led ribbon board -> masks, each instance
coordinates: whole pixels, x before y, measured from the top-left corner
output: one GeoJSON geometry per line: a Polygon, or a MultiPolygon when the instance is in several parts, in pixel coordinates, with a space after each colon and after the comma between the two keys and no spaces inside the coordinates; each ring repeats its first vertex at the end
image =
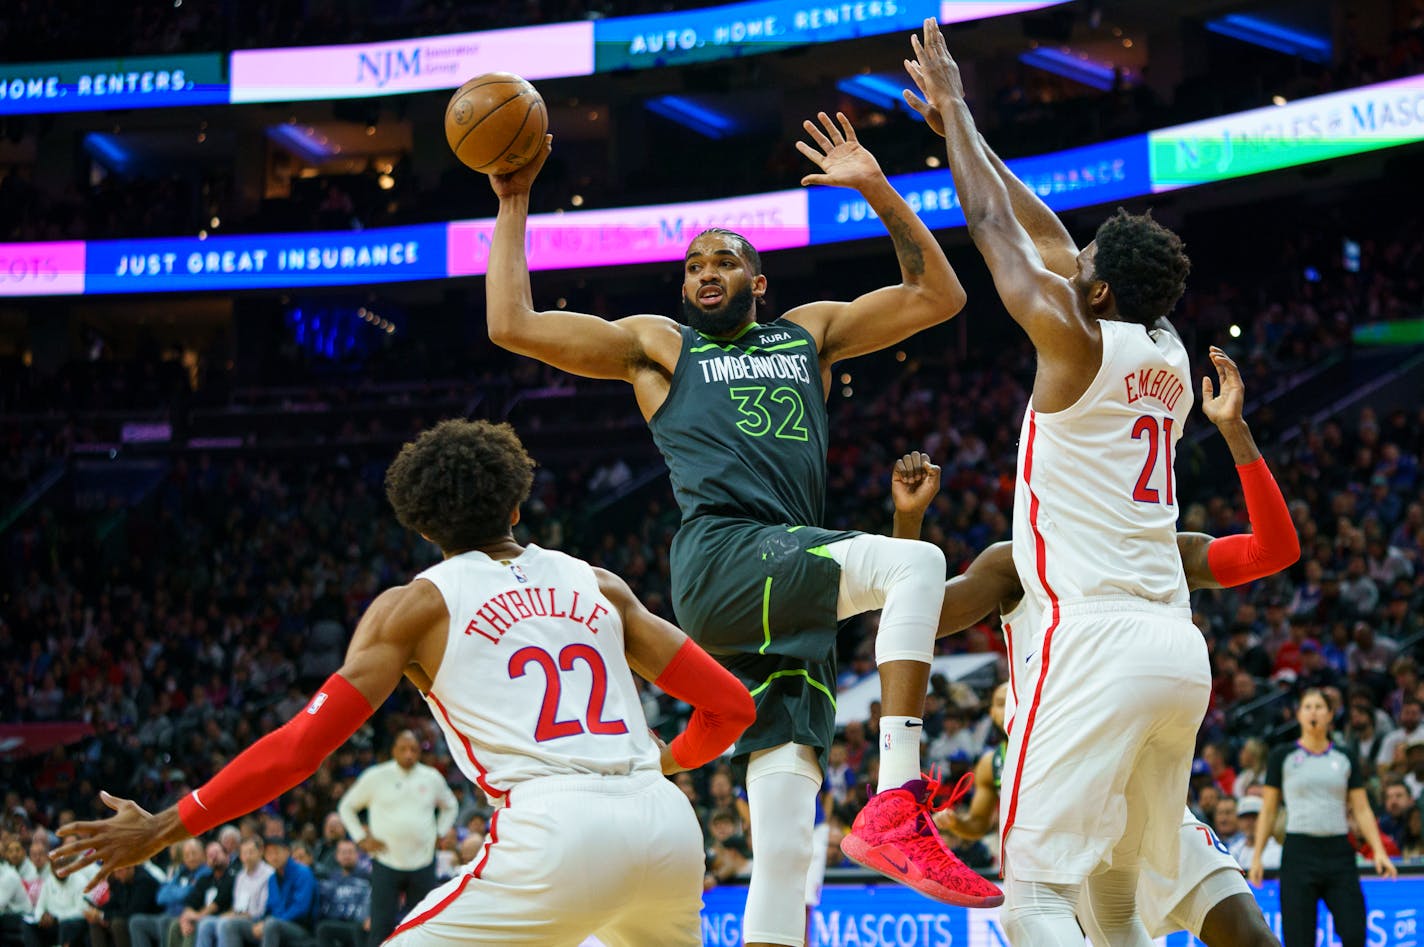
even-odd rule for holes
{"type": "Polygon", "coordinates": [[[1408,78],[1299,100],[1278,107],[1272,106],[1178,126],[1149,133],[1153,190],[1159,191],[1217,181],[1412,143],[1424,139],[1424,74],[1408,78]]]}
{"type": "Polygon", "coordinates": [[[84,293],[110,293],[337,286],[446,278],[446,239],[448,224],[436,224],[354,231],[196,238],[95,241],[88,243],[84,293]]]}
{"type": "Polygon", "coordinates": [[[33,114],[118,109],[168,107],[194,105],[225,104],[229,102],[229,89],[221,53],[123,58],[119,59],[16,64],[0,64],[0,114],[33,114]]]}
{"type": "MultiPolygon", "coordinates": [[[[493,218],[363,231],[56,243],[0,244],[0,296],[332,286],[479,275],[486,269],[493,218]]],[[[1010,168],[1058,212],[1424,140],[1424,75],[1069,150],[1009,161],[1010,168]]],[[[532,269],[567,269],[680,260],[687,242],[700,230],[717,225],[742,232],[764,251],[882,236],[885,232],[864,201],[844,188],[809,188],[699,202],[537,215],[529,220],[528,251],[532,269]]],[[[960,227],[964,221],[949,171],[942,170],[892,177],[891,182],[932,229],[960,227]]]]}

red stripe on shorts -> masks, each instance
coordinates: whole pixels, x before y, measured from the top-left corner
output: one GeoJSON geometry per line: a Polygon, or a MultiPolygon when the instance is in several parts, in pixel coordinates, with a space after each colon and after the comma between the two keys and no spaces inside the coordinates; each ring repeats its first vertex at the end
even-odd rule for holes
{"type": "Polygon", "coordinates": [[[471,880],[480,878],[488,860],[491,848],[498,842],[497,824],[500,813],[505,810],[501,808],[494,811],[489,826],[489,837],[480,861],[472,871],[463,876],[458,886],[448,895],[427,911],[416,917],[405,922],[396,928],[386,940],[387,942],[402,933],[428,921],[445,909],[459,897],[471,880]]]}
{"type": "Polygon", "coordinates": [[[1044,637],[1042,648],[1041,667],[1031,704],[1028,711],[1007,814],[1002,834],[1002,845],[1006,844],[1015,820],[1024,763],[1044,684],[1049,668],[1051,639],[1060,619],[1059,601],[1048,581],[1046,573],[1046,545],[1038,526],[1039,501],[1031,486],[1034,441],[1036,433],[1035,414],[1030,409],[1028,442],[1026,447],[1023,477],[1030,496],[1030,523],[1034,539],[1038,578],[1050,602],[1051,620],[1044,637]]]}
{"type": "MultiPolygon", "coordinates": [[[[1016,685],[1016,666],[1014,656],[1012,640],[1012,628],[1010,623],[1003,623],[1003,632],[1006,644],[1010,678],[1009,683],[1014,700],[1015,716],[1019,705],[1019,700],[1016,685]]],[[[1014,716],[1009,716],[1005,723],[1005,734],[1011,736],[1014,716]]]]}
{"type": "Polygon", "coordinates": [[[486,794],[498,797],[504,797],[508,793],[496,789],[489,784],[487,780],[488,771],[477,759],[470,741],[452,722],[447,710],[432,690],[427,695],[444,719],[450,731],[457,735],[467,755],[477,772],[476,781],[486,794]]]}

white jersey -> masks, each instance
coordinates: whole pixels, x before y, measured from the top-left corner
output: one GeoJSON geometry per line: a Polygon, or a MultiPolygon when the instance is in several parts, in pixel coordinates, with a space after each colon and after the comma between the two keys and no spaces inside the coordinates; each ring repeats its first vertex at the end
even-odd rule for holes
{"type": "Polygon", "coordinates": [[[1004,707],[1005,734],[1011,733],[1014,725],[1015,710],[1022,700],[1032,700],[1032,694],[1020,698],[1019,689],[1023,684],[1022,668],[1036,647],[1033,643],[1041,630],[1038,624],[1040,616],[1028,596],[1024,594],[1011,611],[1001,614],[1001,625],[1007,648],[1009,679],[1009,688],[1004,707]]]}
{"type": "Polygon", "coordinates": [[[1187,355],[1179,339],[1168,330],[1147,330],[1138,324],[1101,320],[1102,362],[1090,385],[1072,406],[1052,414],[1026,409],[1020,442],[1014,518],[1014,560],[1028,596],[1033,597],[1049,622],[1057,619],[1057,605],[1089,599],[1138,598],[1159,604],[1186,605],[1189,598],[1176,541],[1177,501],[1173,461],[1186,418],[1194,402],[1187,355]]]}
{"type": "Polygon", "coordinates": [[[624,632],[619,612],[601,592],[592,566],[565,554],[529,545],[516,560],[495,560],[477,550],[449,558],[416,576],[434,584],[445,600],[450,619],[447,647],[427,700],[461,770],[499,804],[506,800],[509,790],[525,780],[552,775],[616,775],[660,770],[660,754],[650,736],[624,649],[624,632]]]}

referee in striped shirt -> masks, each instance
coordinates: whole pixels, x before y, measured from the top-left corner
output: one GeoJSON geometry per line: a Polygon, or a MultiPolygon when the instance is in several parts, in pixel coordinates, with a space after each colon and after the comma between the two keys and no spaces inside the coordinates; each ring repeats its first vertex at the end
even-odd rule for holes
{"type": "Polygon", "coordinates": [[[1285,802],[1287,827],[1279,875],[1284,947],[1315,947],[1318,904],[1323,899],[1332,916],[1342,947],[1366,947],[1366,912],[1353,849],[1348,840],[1347,811],[1352,813],[1371,851],[1377,872],[1393,879],[1398,872],[1384,851],[1378,827],[1365,790],[1357,761],[1347,752],[1330,742],[1331,706],[1319,688],[1305,690],[1296,713],[1302,734],[1296,743],[1275,748],[1269,758],[1263,796],[1263,810],[1257,826],[1249,878],[1258,887],[1263,879],[1262,851],[1273,829],[1278,806],[1285,802]]]}

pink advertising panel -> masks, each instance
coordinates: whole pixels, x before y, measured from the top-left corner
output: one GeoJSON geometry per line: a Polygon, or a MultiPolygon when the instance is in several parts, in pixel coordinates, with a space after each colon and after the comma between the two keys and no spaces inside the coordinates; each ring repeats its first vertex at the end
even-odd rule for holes
{"type": "Polygon", "coordinates": [[[86,244],[82,241],[65,242],[0,244],[0,296],[78,295],[84,293],[86,253],[86,244]]]}
{"type": "Polygon", "coordinates": [[[456,88],[475,75],[493,71],[513,71],[529,80],[592,74],[594,66],[593,22],[580,21],[380,43],[296,48],[234,51],[230,60],[231,102],[236,103],[367,97],[456,88]]]}
{"type": "MultiPolygon", "coordinates": [[[[792,190],[713,201],[537,215],[530,218],[526,246],[531,270],[558,269],[681,260],[691,239],[704,228],[721,227],[743,234],[760,252],[808,245],[808,207],[806,191],[792,190]]],[[[448,241],[450,276],[480,275],[486,272],[494,219],[452,222],[448,241]]]]}
{"type": "Polygon", "coordinates": [[[939,21],[943,24],[950,24],[994,17],[1030,11],[1060,4],[1064,0],[941,0],[939,21]]]}

